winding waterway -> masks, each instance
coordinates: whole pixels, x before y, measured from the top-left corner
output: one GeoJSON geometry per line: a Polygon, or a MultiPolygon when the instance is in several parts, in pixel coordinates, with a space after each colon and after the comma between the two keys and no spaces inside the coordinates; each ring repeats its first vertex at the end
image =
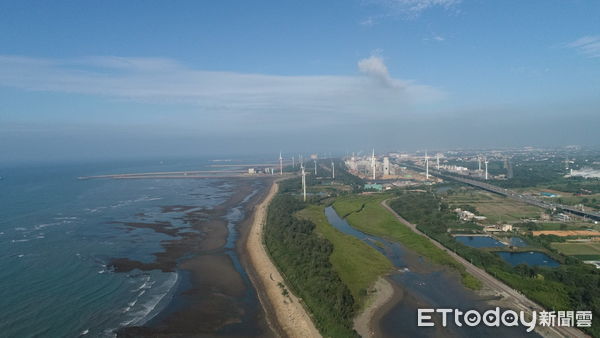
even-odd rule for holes
{"type": "Polygon", "coordinates": [[[449,320],[447,327],[442,327],[440,322],[436,320],[436,327],[417,327],[417,308],[447,308],[465,310],[475,309],[483,312],[494,307],[488,304],[486,300],[461,284],[459,275],[449,269],[432,264],[427,260],[398,243],[364,233],[353,228],[346,221],[340,217],[332,207],[327,207],[325,211],[329,223],[342,232],[360,239],[385,255],[393,264],[396,269],[389,277],[391,281],[401,291],[401,296],[397,303],[382,317],[379,324],[382,337],[481,337],[490,336],[515,337],[534,337],[539,335],[532,333],[526,333],[524,327],[486,327],[482,325],[476,327],[456,326],[453,320],[449,320]]]}

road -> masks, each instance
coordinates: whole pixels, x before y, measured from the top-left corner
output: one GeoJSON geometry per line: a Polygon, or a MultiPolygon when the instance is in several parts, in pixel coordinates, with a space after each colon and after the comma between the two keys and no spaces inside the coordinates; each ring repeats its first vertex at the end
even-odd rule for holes
{"type": "Polygon", "coordinates": [[[547,209],[561,209],[564,211],[580,216],[589,218],[593,220],[600,221],[600,214],[592,212],[578,210],[570,206],[555,203],[551,203],[535,198],[535,197],[517,193],[511,190],[499,187],[483,182],[455,176],[441,174],[440,176],[443,178],[455,180],[476,187],[525,203],[547,209]]]}
{"type": "MultiPolygon", "coordinates": [[[[392,209],[387,203],[388,200],[385,200],[380,203],[384,208],[394,215],[398,220],[407,226],[416,233],[427,238],[437,247],[445,251],[453,258],[464,266],[467,272],[477,278],[487,286],[504,294],[508,301],[514,305],[514,308],[528,312],[534,310],[539,312],[545,310],[539,305],[532,301],[516,290],[510,287],[489,274],[484,270],[474,265],[459,255],[454,252],[449,250],[440,243],[418,230],[416,226],[406,220],[392,209]]],[[[542,332],[537,331],[545,337],[590,337],[576,328],[568,327],[545,327],[542,332]]]]}
{"type": "MultiPolygon", "coordinates": [[[[570,206],[556,203],[551,203],[535,198],[535,197],[517,193],[511,190],[492,185],[487,183],[441,172],[430,168],[429,172],[431,176],[439,176],[440,178],[454,180],[460,182],[488,191],[525,203],[546,209],[560,209],[563,211],[573,214],[591,219],[596,221],[600,221],[600,213],[580,210],[570,206]]],[[[425,170],[418,166],[413,167],[418,169],[425,170]]]]}

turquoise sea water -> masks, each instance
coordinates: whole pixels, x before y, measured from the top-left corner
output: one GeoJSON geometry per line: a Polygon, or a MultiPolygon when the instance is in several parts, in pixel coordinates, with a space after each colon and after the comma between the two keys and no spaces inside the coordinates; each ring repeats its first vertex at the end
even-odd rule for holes
{"type": "Polygon", "coordinates": [[[115,328],[144,323],[167,304],[180,279],[176,273],[148,272],[114,273],[105,268],[111,258],[124,257],[146,261],[153,260],[152,253],[162,251],[160,241],[169,237],[147,229],[131,229],[114,222],[166,220],[178,225],[179,212],[162,213],[160,206],[168,205],[214,206],[225,200],[231,192],[228,183],[222,179],[186,180],[78,180],[77,176],[127,172],[185,170],[202,170],[207,168],[209,161],[172,162],[116,163],[0,168],[0,246],[0,331],[2,336],[13,337],[46,336],[50,337],[113,336],[115,328]]]}

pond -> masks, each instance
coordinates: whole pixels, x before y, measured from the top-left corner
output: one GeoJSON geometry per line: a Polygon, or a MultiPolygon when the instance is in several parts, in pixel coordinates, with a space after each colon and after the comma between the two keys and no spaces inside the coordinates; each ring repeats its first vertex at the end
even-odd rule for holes
{"type": "Polygon", "coordinates": [[[462,235],[460,236],[454,236],[455,240],[465,245],[476,248],[497,247],[503,247],[506,245],[492,237],[488,236],[476,236],[462,235]]]}
{"type": "Polygon", "coordinates": [[[531,251],[527,252],[496,252],[501,258],[513,266],[521,264],[526,264],[532,266],[536,266],[555,267],[561,264],[544,253],[531,251]]]}

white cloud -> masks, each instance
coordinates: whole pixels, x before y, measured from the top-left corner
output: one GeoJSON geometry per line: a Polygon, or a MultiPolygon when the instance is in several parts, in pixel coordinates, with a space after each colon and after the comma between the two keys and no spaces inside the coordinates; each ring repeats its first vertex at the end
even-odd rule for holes
{"type": "Polygon", "coordinates": [[[438,7],[440,8],[449,9],[453,8],[462,2],[462,0],[372,0],[368,2],[386,7],[394,13],[391,14],[398,14],[413,17],[419,16],[423,12],[430,9],[438,7]]]}
{"type": "Polygon", "coordinates": [[[374,17],[371,16],[359,22],[360,25],[370,27],[375,25],[376,23],[376,21],[374,17]]]}
{"type": "Polygon", "coordinates": [[[400,88],[400,83],[393,80],[389,74],[389,72],[381,56],[373,55],[371,57],[359,60],[358,65],[359,71],[369,76],[378,81],[382,84],[387,87],[394,88],[400,88]]]}
{"type": "Polygon", "coordinates": [[[423,39],[424,42],[443,42],[446,40],[443,36],[435,34],[432,35],[432,36],[424,38],[423,39]]]}
{"type": "Polygon", "coordinates": [[[584,36],[566,45],[567,47],[576,49],[582,54],[586,56],[594,58],[596,57],[600,57],[600,36],[584,36]]]}
{"type": "Polygon", "coordinates": [[[285,121],[285,117],[294,114],[313,114],[323,119],[376,113],[383,117],[390,114],[397,114],[414,104],[434,102],[444,97],[444,93],[433,87],[392,78],[380,56],[373,56],[359,61],[358,70],[368,76],[289,76],[198,70],[187,67],[171,59],[115,57],[92,57],[76,59],[47,59],[11,56],[0,56],[0,86],[20,88],[25,90],[85,94],[144,102],[182,103],[196,105],[207,117],[216,118],[256,115],[285,121]]]}

